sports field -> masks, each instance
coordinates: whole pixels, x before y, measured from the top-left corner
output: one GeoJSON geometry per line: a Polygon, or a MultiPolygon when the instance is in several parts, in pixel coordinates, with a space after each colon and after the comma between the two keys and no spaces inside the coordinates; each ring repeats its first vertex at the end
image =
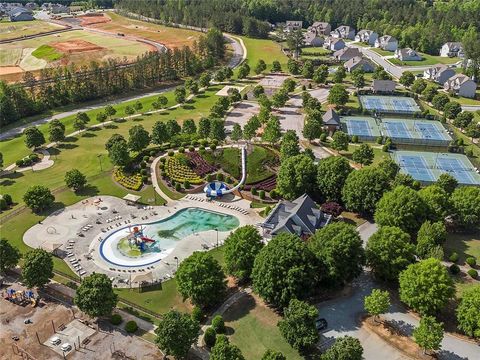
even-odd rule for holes
{"type": "Polygon", "coordinates": [[[4,40],[16,38],[31,35],[43,33],[64,28],[60,25],[54,24],[39,20],[35,20],[31,21],[7,22],[0,22],[0,40],[4,40]]]}
{"type": "Polygon", "coordinates": [[[400,167],[402,172],[410,175],[416,180],[426,183],[435,182],[442,173],[447,173],[456,178],[460,185],[480,185],[480,176],[466,156],[461,154],[421,152],[414,151],[392,151],[392,158],[400,167]]]}
{"type": "Polygon", "coordinates": [[[452,139],[440,122],[427,120],[401,119],[393,119],[383,118],[381,121],[381,132],[383,135],[392,139],[394,143],[401,144],[408,144],[434,146],[448,146],[452,139]]]}
{"type": "Polygon", "coordinates": [[[180,48],[184,46],[191,46],[195,40],[198,40],[201,35],[200,32],[184,29],[169,27],[131,19],[122,16],[111,12],[106,15],[110,18],[110,21],[89,25],[90,27],[107,31],[117,34],[118,33],[122,33],[126,35],[131,35],[139,38],[143,38],[155,41],[161,43],[169,48],[180,48]]]}
{"type": "Polygon", "coordinates": [[[363,95],[359,97],[363,107],[370,111],[378,111],[384,113],[414,114],[415,112],[419,112],[420,108],[413,98],[400,96],[389,96],[367,95],[363,95]]]}
{"type": "Polygon", "coordinates": [[[372,141],[381,136],[380,129],[374,118],[368,117],[354,116],[341,117],[342,128],[351,136],[356,135],[360,140],[365,141],[372,141]]]}

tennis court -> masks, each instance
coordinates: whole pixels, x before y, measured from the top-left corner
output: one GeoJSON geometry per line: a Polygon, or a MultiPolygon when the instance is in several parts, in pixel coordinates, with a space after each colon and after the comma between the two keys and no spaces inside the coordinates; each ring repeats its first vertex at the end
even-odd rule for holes
{"type": "Polygon", "coordinates": [[[452,139],[440,122],[436,121],[422,120],[414,120],[394,119],[384,118],[382,121],[382,127],[381,131],[384,136],[391,138],[394,143],[401,144],[408,144],[434,146],[448,146],[452,139]]]}
{"type": "Polygon", "coordinates": [[[380,130],[374,118],[368,117],[362,117],[349,116],[341,118],[341,122],[348,135],[352,136],[356,135],[360,140],[365,141],[374,141],[377,137],[381,136],[380,130]]]}
{"type": "Polygon", "coordinates": [[[410,175],[416,180],[426,183],[435,182],[442,173],[447,173],[456,178],[460,185],[480,185],[480,175],[465,155],[460,154],[444,153],[416,152],[412,151],[393,151],[391,156],[400,167],[402,172],[410,175]]]}
{"type": "Polygon", "coordinates": [[[409,114],[413,114],[421,111],[418,105],[413,98],[408,97],[394,96],[364,95],[360,96],[360,100],[362,107],[370,111],[376,111],[382,113],[390,113],[409,114]]]}

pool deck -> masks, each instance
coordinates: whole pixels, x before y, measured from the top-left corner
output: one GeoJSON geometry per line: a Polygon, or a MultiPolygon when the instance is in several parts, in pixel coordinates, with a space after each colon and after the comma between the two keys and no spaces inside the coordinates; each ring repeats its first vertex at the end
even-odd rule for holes
{"type": "MultiPolygon", "coordinates": [[[[62,209],[50,215],[43,221],[27,230],[24,235],[23,240],[27,245],[33,248],[43,248],[49,251],[56,249],[56,254],[61,258],[76,272],[70,260],[77,259],[86,276],[94,272],[104,273],[114,280],[114,285],[121,287],[131,286],[127,283],[138,274],[146,274],[151,271],[155,281],[172,277],[176,269],[176,257],[181,261],[196,251],[204,251],[216,247],[217,235],[215,230],[202,232],[188,236],[179,241],[174,249],[167,257],[151,266],[148,270],[146,266],[133,268],[112,265],[104,260],[99,253],[99,247],[102,239],[121,228],[138,224],[145,224],[155,222],[170,216],[183,208],[196,207],[206,210],[232,215],[238,218],[241,226],[258,224],[263,220],[254,210],[249,208],[250,202],[237,197],[207,202],[203,194],[198,194],[172,202],[164,206],[127,205],[124,200],[110,196],[93,197],[62,209]],[[219,206],[220,202],[243,209],[242,212],[230,208],[219,206]],[[107,223],[106,220],[121,217],[120,219],[107,223]],[[87,225],[91,228],[86,231],[82,231],[87,225]],[[74,256],[67,257],[68,252],[72,252],[74,256]],[[74,241],[74,245],[69,245],[69,241],[74,241]]],[[[230,232],[218,232],[219,243],[222,244],[230,232]]],[[[138,286],[133,282],[132,286],[138,286]]]]}

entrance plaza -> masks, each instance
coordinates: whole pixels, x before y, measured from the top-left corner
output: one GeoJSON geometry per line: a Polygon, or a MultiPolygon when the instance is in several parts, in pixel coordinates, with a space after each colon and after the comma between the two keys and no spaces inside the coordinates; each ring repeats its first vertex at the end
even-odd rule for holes
{"type": "Polygon", "coordinates": [[[260,216],[249,208],[250,202],[239,198],[223,198],[208,202],[204,194],[194,194],[164,206],[147,206],[136,204],[111,196],[96,197],[85,200],[54,213],[25,232],[23,239],[26,244],[33,248],[42,248],[53,253],[64,260],[73,271],[83,277],[95,272],[105,273],[112,279],[117,287],[136,286],[143,282],[158,282],[172,277],[177,268],[177,264],[196,251],[205,251],[222,244],[231,232],[239,226],[258,224],[261,220],[260,216]],[[145,241],[143,252],[135,246],[133,234],[141,231],[140,242],[145,241]]]}

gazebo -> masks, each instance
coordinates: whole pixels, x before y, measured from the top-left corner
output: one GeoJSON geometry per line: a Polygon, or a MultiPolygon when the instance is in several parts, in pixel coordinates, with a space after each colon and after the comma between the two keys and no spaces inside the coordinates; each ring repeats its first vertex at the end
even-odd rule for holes
{"type": "Polygon", "coordinates": [[[126,202],[128,205],[132,205],[138,202],[138,200],[142,197],[137,195],[131,194],[130,193],[126,195],[123,198],[126,202]]]}

